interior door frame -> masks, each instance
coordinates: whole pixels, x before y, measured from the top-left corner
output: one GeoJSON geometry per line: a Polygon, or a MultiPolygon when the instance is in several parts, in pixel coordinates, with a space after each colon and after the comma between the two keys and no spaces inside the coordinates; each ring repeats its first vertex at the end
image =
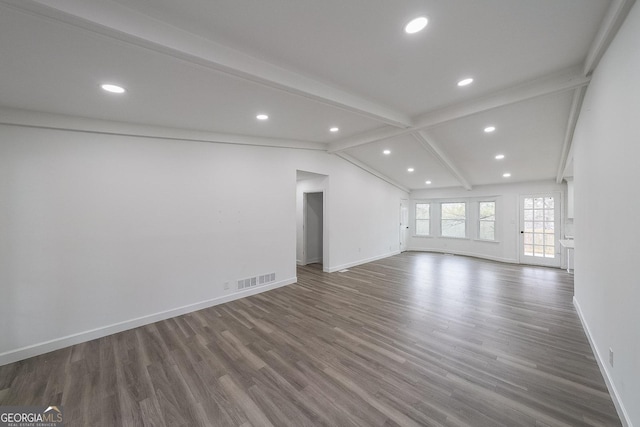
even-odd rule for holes
{"type": "Polygon", "coordinates": [[[327,221],[326,216],[326,197],[325,190],[316,190],[312,191],[306,191],[302,193],[303,199],[303,215],[302,222],[303,220],[302,237],[302,265],[307,265],[307,213],[308,205],[307,198],[308,194],[322,194],[322,260],[323,270],[326,271],[328,258],[327,257],[328,252],[327,239],[327,230],[326,225],[327,221]]]}
{"type": "Polygon", "coordinates": [[[562,255],[559,241],[562,235],[564,224],[563,225],[564,205],[563,193],[559,191],[550,191],[542,193],[530,193],[520,194],[518,198],[518,209],[517,242],[518,260],[519,264],[524,264],[560,268],[562,265],[562,255]],[[555,199],[554,204],[554,248],[555,258],[547,258],[528,256],[524,255],[524,198],[548,197],[552,195],[555,199]],[[539,260],[543,260],[541,263],[539,260]]]}

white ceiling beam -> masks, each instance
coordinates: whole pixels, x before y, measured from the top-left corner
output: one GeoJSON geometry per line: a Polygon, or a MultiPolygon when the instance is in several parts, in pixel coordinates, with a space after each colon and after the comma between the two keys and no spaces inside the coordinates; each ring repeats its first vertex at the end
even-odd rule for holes
{"type": "Polygon", "coordinates": [[[411,120],[409,116],[371,100],[348,92],[311,78],[256,58],[220,44],[214,41],[188,32],[155,19],[110,0],[0,0],[1,4],[59,21],[132,44],[209,68],[213,70],[279,90],[351,112],[389,125],[403,128],[411,126],[411,120]]]}
{"type": "Polygon", "coordinates": [[[582,75],[579,69],[574,68],[540,78],[524,84],[495,92],[490,95],[457,104],[427,113],[414,119],[414,126],[404,129],[385,127],[369,133],[357,135],[334,142],[329,145],[329,152],[336,152],[414,132],[425,129],[447,122],[538,97],[575,89],[587,85],[590,79],[582,75]]]}
{"type": "Polygon", "coordinates": [[[415,127],[422,129],[443,123],[477,114],[508,105],[551,94],[572,90],[588,84],[589,78],[582,76],[575,68],[558,73],[550,75],[516,86],[497,91],[487,96],[428,113],[415,119],[415,127]]]}
{"type": "Polygon", "coordinates": [[[459,169],[434,140],[433,138],[424,131],[420,131],[413,134],[414,138],[459,182],[461,186],[467,190],[471,190],[472,186],[459,169]]]}
{"type": "Polygon", "coordinates": [[[573,162],[573,157],[574,149],[575,145],[572,144],[570,149],[569,151],[568,160],[565,166],[565,168],[563,172],[563,177],[566,179],[572,179],[574,175],[573,162]]]}
{"type": "Polygon", "coordinates": [[[326,143],[251,136],[184,129],[110,121],[57,114],[14,109],[0,107],[0,125],[17,126],[99,134],[186,141],[269,147],[325,151],[327,147],[326,143]]]}
{"type": "Polygon", "coordinates": [[[558,167],[556,179],[556,183],[560,184],[565,176],[565,171],[570,158],[570,154],[572,154],[572,145],[573,137],[580,112],[585,93],[586,93],[586,86],[585,86],[575,89],[573,97],[564,138],[560,161],[558,167]]]}
{"type": "Polygon", "coordinates": [[[390,184],[407,193],[410,193],[411,190],[399,183],[383,174],[363,163],[351,156],[345,153],[335,153],[335,155],[371,174],[384,181],[390,184]]]}
{"type": "Polygon", "coordinates": [[[614,0],[610,5],[597,34],[589,49],[583,68],[583,75],[590,76],[597,66],[600,60],[606,51],[636,0],[614,0]]]}
{"type": "Polygon", "coordinates": [[[358,134],[329,143],[328,153],[337,153],[352,148],[371,143],[388,139],[415,132],[416,128],[399,129],[395,127],[385,126],[380,128],[358,134]]]}

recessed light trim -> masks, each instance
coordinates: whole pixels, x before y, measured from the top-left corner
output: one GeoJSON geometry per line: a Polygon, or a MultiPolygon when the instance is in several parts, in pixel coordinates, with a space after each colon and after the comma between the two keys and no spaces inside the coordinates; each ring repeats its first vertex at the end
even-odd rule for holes
{"type": "Polygon", "coordinates": [[[256,114],[256,119],[257,119],[262,121],[270,119],[268,118],[270,117],[266,114],[258,114],[257,116],[256,114]]]}
{"type": "Polygon", "coordinates": [[[490,133],[495,131],[496,129],[496,127],[494,126],[488,126],[484,128],[484,132],[486,133],[490,133]]]}
{"type": "Polygon", "coordinates": [[[466,78],[461,80],[456,84],[460,87],[462,87],[470,85],[474,80],[473,78],[466,78]]]}
{"type": "Polygon", "coordinates": [[[411,173],[412,171],[413,173],[415,169],[412,167],[410,167],[406,170],[411,173]]]}
{"type": "Polygon", "coordinates": [[[328,130],[333,133],[340,131],[339,130],[339,128],[337,127],[332,127],[328,130]]]}
{"type": "Polygon", "coordinates": [[[430,180],[428,180],[426,181],[425,182],[426,185],[431,185],[432,183],[432,181],[430,180]]]}
{"type": "Polygon", "coordinates": [[[121,86],[109,83],[105,83],[100,86],[103,90],[108,92],[118,94],[122,94],[126,92],[126,89],[121,86]]]}
{"type": "Polygon", "coordinates": [[[385,149],[383,152],[383,154],[388,155],[392,152],[388,149],[385,149]]]}
{"type": "Polygon", "coordinates": [[[501,160],[505,158],[505,155],[503,154],[497,154],[495,157],[496,160],[501,160]]]}
{"type": "Polygon", "coordinates": [[[405,25],[404,30],[407,34],[414,34],[421,31],[426,27],[428,23],[428,19],[423,16],[412,19],[405,25]]]}
{"type": "Polygon", "coordinates": [[[504,178],[508,178],[511,177],[511,173],[507,173],[509,172],[505,173],[502,175],[504,178]]]}

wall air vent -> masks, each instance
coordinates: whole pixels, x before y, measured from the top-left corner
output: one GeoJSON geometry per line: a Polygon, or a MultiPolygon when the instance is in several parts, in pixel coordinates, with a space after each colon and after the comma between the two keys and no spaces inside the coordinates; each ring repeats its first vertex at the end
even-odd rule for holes
{"type": "Polygon", "coordinates": [[[252,287],[265,285],[270,283],[275,282],[276,277],[276,273],[270,273],[266,274],[253,277],[242,279],[237,280],[237,290],[243,290],[252,287]]]}

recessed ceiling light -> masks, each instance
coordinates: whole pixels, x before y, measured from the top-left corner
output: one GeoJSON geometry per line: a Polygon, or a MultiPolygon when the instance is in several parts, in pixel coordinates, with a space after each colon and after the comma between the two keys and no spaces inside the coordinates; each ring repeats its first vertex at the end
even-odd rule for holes
{"type": "Polygon", "coordinates": [[[334,133],[339,131],[339,128],[337,127],[332,127],[328,130],[330,130],[330,132],[334,132],[334,133]]]}
{"type": "Polygon", "coordinates": [[[511,177],[511,173],[504,173],[503,176],[504,178],[508,178],[511,177]]]}
{"type": "Polygon", "coordinates": [[[388,149],[385,149],[383,152],[383,154],[388,155],[392,152],[388,149]]]}
{"type": "Polygon", "coordinates": [[[409,172],[414,172],[414,168],[411,167],[406,170],[409,172]]]}
{"type": "Polygon", "coordinates": [[[259,120],[266,120],[270,117],[268,115],[264,114],[259,114],[255,117],[259,120]]]}
{"type": "Polygon", "coordinates": [[[472,83],[473,82],[473,78],[466,78],[462,80],[461,80],[456,84],[461,87],[466,86],[472,83]]]}
{"type": "Polygon", "coordinates": [[[426,183],[425,184],[429,185],[432,184],[432,181],[428,180],[424,182],[426,183]]]}
{"type": "Polygon", "coordinates": [[[496,161],[497,160],[501,160],[505,158],[505,155],[503,154],[499,154],[495,156],[496,161]]]}
{"type": "Polygon", "coordinates": [[[489,126],[484,129],[484,132],[489,133],[493,132],[497,129],[496,128],[495,126],[489,126]]]}
{"type": "Polygon", "coordinates": [[[122,87],[117,85],[111,84],[102,84],[101,87],[104,90],[111,93],[121,94],[127,91],[122,87]]]}
{"type": "Polygon", "coordinates": [[[417,33],[418,32],[422,30],[426,27],[428,23],[428,19],[426,17],[422,16],[414,19],[407,23],[404,29],[406,33],[411,34],[417,33]]]}

